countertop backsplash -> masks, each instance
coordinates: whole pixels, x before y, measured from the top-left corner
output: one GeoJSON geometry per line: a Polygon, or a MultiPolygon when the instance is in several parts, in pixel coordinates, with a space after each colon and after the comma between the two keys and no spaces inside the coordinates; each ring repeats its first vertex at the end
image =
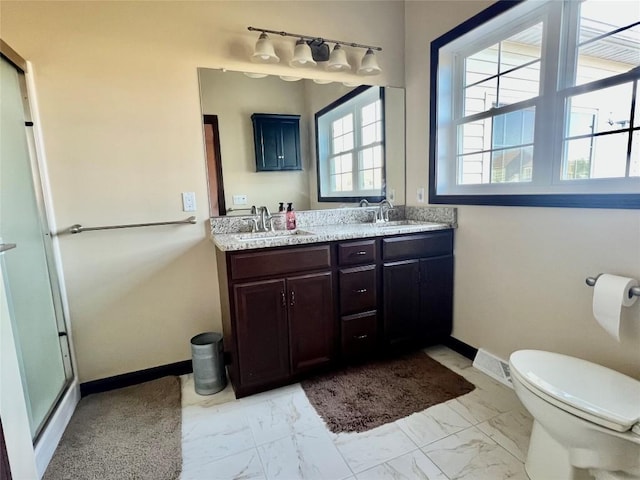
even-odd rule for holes
{"type": "MultiPolygon", "coordinates": [[[[296,211],[296,220],[298,228],[326,225],[332,225],[362,223],[371,223],[378,207],[370,206],[368,207],[296,211]]],[[[457,228],[457,209],[453,207],[439,207],[427,206],[423,207],[398,206],[390,210],[389,217],[390,221],[403,220],[409,220],[429,222],[444,223],[457,228]]],[[[230,216],[214,217],[210,218],[211,226],[211,234],[221,234],[251,232],[251,223],[244,219],[252,216],[230,216]]],[[[274,229],[279,230],[285,230],[284,214],[274,213],[274,229]]]]}

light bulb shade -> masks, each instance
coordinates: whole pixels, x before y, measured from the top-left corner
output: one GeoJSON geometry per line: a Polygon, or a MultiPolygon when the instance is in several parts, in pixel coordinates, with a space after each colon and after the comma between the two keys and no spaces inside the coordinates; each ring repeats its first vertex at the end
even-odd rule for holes
{"type": "Polygon", "coordinates": [[[274,47],[271,41],[268,37],[266,33],[261,33],[261,34],[255,46],[254,52],[251,57],[251,61],[257,63],[263,63],[270,64],[277,63],[281,60],[279,58],[275,52],[274,47]]]}
{"type": "Polygon", "coordinates": [[[310,46],[302,39],[299,39],[296,43],[293,57],[289,64],[291,67],[300,68],[306,68],[315,67],[317,64],[315,60],[313,60],[310,46]]]}
{"type": "Polygon", "coordinates": [[[379,66],[375,54],[372,49],[368,49],[362,59],[360,67],[357,72],[360,75],[374,75],[379,74],[382,70],[379,66]]]}
{"type": "Polygon", "coordinates": [[[342,71],[347,71],[351,69],[351,67],[347,61],[346,52],[342,49],[340,44],[336,44],[330,55],[330,57],[325,70],[337,72],[342,71]]]}

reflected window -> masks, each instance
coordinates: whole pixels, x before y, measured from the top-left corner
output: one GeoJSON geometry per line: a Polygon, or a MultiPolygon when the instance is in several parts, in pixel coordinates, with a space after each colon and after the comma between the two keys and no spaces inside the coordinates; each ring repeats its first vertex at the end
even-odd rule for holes
{"type": "Polygon", "coordinates": [[[379,87],[362,87],[357,89],[315,114],[317,138],[318,178],[318,201],[352,201],[363,198],[376,202],[384,198],[384,173],[385,169],[384,154],[384,102],[383,89],[379,87]]]}

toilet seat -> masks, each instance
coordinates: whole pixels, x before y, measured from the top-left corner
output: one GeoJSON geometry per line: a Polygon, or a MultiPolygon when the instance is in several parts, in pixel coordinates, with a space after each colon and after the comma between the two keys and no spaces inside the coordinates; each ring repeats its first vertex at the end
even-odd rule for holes
{"type": "Polygon", "coordinates": [[[524,386],[546,401],[572,414],[614,431],[627,432],[640,422],[640,382],[632,378],[602,366],[576,358],[551,352],[528,350],[521,350],[511,355],[512,374],[517,376],[524,386]]]}

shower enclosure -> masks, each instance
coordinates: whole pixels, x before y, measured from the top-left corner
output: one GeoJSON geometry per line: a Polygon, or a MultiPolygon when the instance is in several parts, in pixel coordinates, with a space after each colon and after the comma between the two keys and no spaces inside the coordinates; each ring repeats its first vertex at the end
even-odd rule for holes
{"type": "Polygon", "coordinates": [[[23,388],[32,439],[34,443],[71,382],[73,376],[68,339],[49,223],[46,213],[41,174],[37,158],[25,77],[26,63],[2,41],[0,43],[0,187],[0,271],[3,278],[4,292],[0,292],[5,297],[16,350],[22,385],[3,385],[2,388],[23,388]]]}

